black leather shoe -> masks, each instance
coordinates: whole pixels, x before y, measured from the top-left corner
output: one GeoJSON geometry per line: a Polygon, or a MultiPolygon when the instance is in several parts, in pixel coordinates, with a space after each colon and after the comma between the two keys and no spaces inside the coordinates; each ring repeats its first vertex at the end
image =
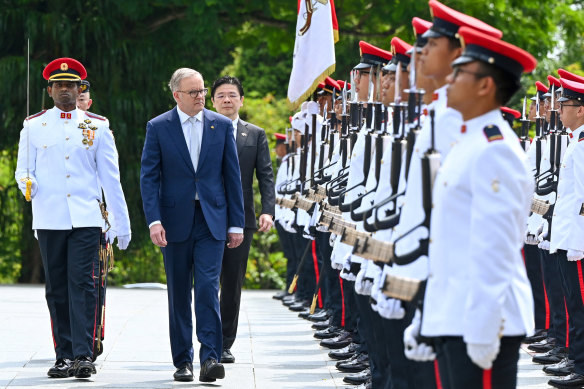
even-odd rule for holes
{"type": "Polygon", "coordinates": [[[331,324],[331,319],[327,319],[326,321],[323,321],[315,323],[311,326],[313,329],[320,330],[328,328],[331,324]]]}
{"type": "Polygon", "coordinates": [[[344,330],[335,338],[323,339],[320,343],[321,346],[331,349],[340,349],[349,345],[352,341],[352,334],[344,330]]]}
{"type": "Polygon", "coordinates": [[[74,374],[75,378],[90,378],[92,374],[96,374],[97,372],[95,367],[92,361],[91,357],[83,356],[85,357],[77,357],[75,360],[73,370],[74,368],[74,374]]]}
{"type": "Polygon", "coordinates": [[[357,389],[372,389],[372,381],[371,379],[362,384],[357,387],[354,388],[357,389]]]}
{"type": "Polygon", "coordinates": [[[327,310],[323,310],[321,311],[308,316],[308,320],[312,321],[313,322],[321,322],[327,320],[330,316],[329,312],[327,310]]]}
{"type": "Polygon", "coordinates": [[[334,338],[341,334],[340,333],[342,329],[338,327],[334,326],[329,326],[329,327],[323,330],[316,331],[313,336],[318,339],[325,339],[334,338]]]}
{"type": "Polygon", "coordinates": [[[205,361],[202,365],[200,372],[199,381],[204,382],[213,382],[217,379],[223,379],[225,376],[225,371],[223,365],[219,363],[214,359],[210,358],[205,361]]]}
{"type": "Polygon", "coordinates": [[[369,368],[365,369],[359,373],[352,375],[345,376],[343,379],[344,382],[352,384],[362,384],[370,380],[371,380],[371,372],[369,368]]]}
{"type": "Polygon", "coordinates": [[[567,348],[563,347],[555,347],[555,348],[545,353],[541,354],[537,354],[533,356],[532,361],[536,363],[549,365],[547,364],[554,364],[560,362],[564,358],[568,356],[568,352],[567,348]]]}
{"type": "Polygon", "coordinates": [[[308,308],[306,308],[298,314],[299,317],[307,320],[310,315],[310,309],[308,308]]]}
{"type": "Polygon", "coordinates": [[[543,371],[547,374],[555,376],[566,376],[573,372],[575,361],[568,358],[564,358],[558,363],[552,365],[548,365],[544,366],[543,371]]]}
{"type": "Polygon", "coordinates": [[[233,363],[235,362],[235,358],[231,352],[230,349],[224,349],[222,353],[221,359],[221,363],[233,363]]]}
{"type": "Polygon", "coordinates": [[[272,298],[277,300],[281,300],[285,297],[290,295],[286,289],[285,291],[281,291],[272,296],[272,298]]]}
{"type": "MultiPolygon", "coordinates": [[[[350,372],[357,373],[369,368],[369,359],[368,354],[359,354],[357,357],[351,360],[347,361],[338,362],[336,365],[337,369],[343,372],[350,372]]],[[[356,382],[358,384],[366,381],[356,382]]]]}
{"type": "Polygon", "coordinates": [[[66,359],[57,359],[54,365],[48,371],[48,376],[52,378],[65,378],[73,376],[74,372],[72,360],[64,358],[66,359]]]}
{"type": "Polygon", "coordinates": [[[528,344],[537,343],[535,342],[540,342],[546,338],[547,338],[547,330],[543,329],[540,329],[535,331],[534,335],[527,337],[523,340],[523,343],[528,344]]]}
{"type": "Polygon", "coordinates": [[[529,350],[534,351],[538,353],[544,353],[554,348],[556,344],[556,342],[555,338],[547,338],[539,342],[535,342],[529,345],[528,348],[529,350]]]}
{"type": "Polygon", "coordinates": [[[188,382],[190,382],[194,380],[192,363],[188,363],[177,369],[173,376],[175,381],[188,382]]]}
{"type": "Polygon", "coordinates": [[[328,354],[330,358],[337,360],[345,360],[351,358],[356,352],[360,345],[356,343],[352,343],[347,346],[343,348],[335,350],[331,350],[328,354]]]}
{"type": "Polygon", "coordinates": [[[298,301],[293,304],[289,306],[289,309],[294,312],[300,312],[305,310],[309,305],[308,301],[304,300],[302,301],[298,301]]]}
{"type": "Polygon", "coordinates": [[[564,389],[575,388],[582,388],[584,385],[584,376],[576,373],[572,373],[567,376],[559,378],[555,378],[548,381],[548,385],[558,388],[564,389]]]}
{"type": "Polygon", "coordinates": [[[291,295],[286,297],[281,300],[283,305],[288,306],[289,306],[295,303],[296,301],[296,297],[295,295],[291,295]]]}

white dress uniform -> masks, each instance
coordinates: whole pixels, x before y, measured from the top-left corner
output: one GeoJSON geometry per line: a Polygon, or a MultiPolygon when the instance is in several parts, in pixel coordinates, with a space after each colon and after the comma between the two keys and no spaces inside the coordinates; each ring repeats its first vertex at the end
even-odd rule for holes
{"type": "Polygon", "coordinates": [[[584,251],[584,217],[579,214],[584,201],[584,178],[579,170],[584,166],[584,125],[572,132],[572,138],[567,148],[561,163],[557,193],[557,199],[552,220],[552,231],[550,245],[550,253],[554,253],[560,249],[566,250],[570,249],[575,250],[584,251]]]}
{"type": "Polygon", "coordinates": [[[77,109],[70,112],[64,112],[55,107],[25,119],[21,133],[15,177],[18,183],[27,177],[27,167],[31,179],[36,182],[38,188],[32,197],[33,229],[64,230],[81,227],[103,227],[103,221],[98,202],[101,198],[103,188],[107,203],[108,211],[114,215],[116,225],[112,227],[119,236],[130,235],[130,222],[126,203],[120,181],[118,162],[118,155],[112,133],[109,129],[109,122],[104,117],[77,109]],[[79,127],[85,127],[85,131],[92,131],[84,137],[84,129],[79,127]],[[27,152],[27,138],[29,143],[27,152]]]}
{"type": "Polygon", "coordinates": [[[427,337],[450,336],[462,336],[466,343],[487,345],[495,343],[498,336],[519,336],[531,333],[534,327],[533,316],[533,300],[521,253],[525,223],[528,213],[534,185],[526,157],[515,134],[497,109],[465,123],[466,129],[459,141],[445,159],[435,181],[429,255],[430,270],[426,292],[421,333],[427,337]]]}

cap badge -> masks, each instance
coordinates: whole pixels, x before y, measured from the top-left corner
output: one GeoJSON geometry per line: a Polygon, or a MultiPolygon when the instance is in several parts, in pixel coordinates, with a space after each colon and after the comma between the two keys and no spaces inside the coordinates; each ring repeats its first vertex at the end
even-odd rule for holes
{"type": "Polygon", "coordinates": [[[63,62],[62,64],[61,62],[60,69],[63,71],[67,71],[69,68],[67,63],[63,62]]]}

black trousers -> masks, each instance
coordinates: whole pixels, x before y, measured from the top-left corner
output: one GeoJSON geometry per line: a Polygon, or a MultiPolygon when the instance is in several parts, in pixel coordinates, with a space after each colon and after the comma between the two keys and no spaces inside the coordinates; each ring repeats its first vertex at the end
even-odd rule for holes
{"type": "Polygon", "coordinates": [[[236,338],[242,289],[245,278],[249,253],[255,229],[249,228],[245,228],[243,242],[236,248],[232,249],[225,247],[223,255],[220,282],[221,286],[220,291],[220,308],[224,349],[230,349],[236,338]]]}
{"type": "Polygon", "coordinates": [[[566,297],[566,302],[568,310],[570,326],[569,329],[569,358],[575,360],[574,372],[579,374],[584,375],[584,271],[581,260],[577,261],[567,261],[567,253],[565,250],[558,250],[558,252],[552,255],[557,259],[564,282],[566,297]]]}
{"type": "Polygon", "coordinates": [[[442,381],[443,389],[516,389],[520,343],[524,337],[518,337],[505,337],[501,338],[500,350],[494,362],[491,370],[484,370],[472,362],[466,351],[466,344],[461,337],[443,337],[435,338],[434,344],[439,366],[441,377],[447,377],[442,381]]]}
{"type": "Polygon", "coordinates": [[[536,245],[530,245],[524,244],[524,256],[527,275],[531,285],[534,303],[534,311],[535,329],[545,329],[549,327],[548,312],[546,308],[546,301],[542,271],[542,266],[540,250],[536,245]]]}
{"type": "Polygon", "coordinates": [[[98,260],[98,255],[101,227],[86,227],[67,230],[36,230],[45,273],[45,286],[47,303],[51,319],[54,346],[57,359],[62,358],[71,359],[82,356],[89,357],[93,356],[93,344],[96,327],[98,260]]]}
{"type": "Polygon", "coordinates": [[[321,290],[324,296],[324,307],[332,311],[332,319],[331,324],[335,326],[340,327],[342,323],[342,295],[339,275],[339,271],[331,267],[331,258],[332,248],[329,243],[330,233],[318,232],[317,231],[315,240],[317,248],[317,253],[322,260],[322,265],[320,271],[320,277],[323,277],[323,281],[321,284],[321,290]]]}
{"type": "Polygon", "coordinates": [[[306,251],[306,253],[302,266],[298,275],[299,275],[297,283],[296,296],[297,299],[311,301],[316,287],[316,275],[314,266],[313,249],[313,241],[303,237],[302,232],[297,232],[294,236],[295,242],[294,246],[296,253],[298,264],[300,264],[306,251]],[[305,250],[308,245],[308,251],[305,250]]]}
{"type": "Polygon", "coordinates": [[[550,251],[538,249],[540,251],[543,275],[550,311],[550,330],[547,337],[555,338],[557,346],[568,346],[567,341],[568,325],[566,311],[567,313],[565,294],[564,292],[565,286],[561,272],[559,261],[556,255],[549,254],[550,251]]]}

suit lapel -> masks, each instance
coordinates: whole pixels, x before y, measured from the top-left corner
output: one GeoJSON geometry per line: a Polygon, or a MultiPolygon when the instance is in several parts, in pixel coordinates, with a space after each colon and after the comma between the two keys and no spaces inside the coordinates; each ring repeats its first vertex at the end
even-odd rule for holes
{"type": "Polygon", "coordinates": [[[173,140],[177,147],[179,153],[194,174],[195,173],[194,169],[188,148],[182,128],[176,106],[171,112],[170,117],[168,121],[168,133],[169,137],[173,140]]]}
{"type": "Polygon", "coordinates": [[[247,128],[246,123],[239,119],[238,122],[237,129],[236,144],[238,155],[238,157],[240,157],[242,149],[247,139],[247,128]]]}
{"type": "Polygon", "coordinates": [[[211,116],[208,110],[204,108],[203,119],[203,134],[200,151],[198,165],[199,169],[202,165],[208,152],[209,146],[208,146],[212,141],[218,132],[215,129],[215,120],[208,118],[211,116]]]}

